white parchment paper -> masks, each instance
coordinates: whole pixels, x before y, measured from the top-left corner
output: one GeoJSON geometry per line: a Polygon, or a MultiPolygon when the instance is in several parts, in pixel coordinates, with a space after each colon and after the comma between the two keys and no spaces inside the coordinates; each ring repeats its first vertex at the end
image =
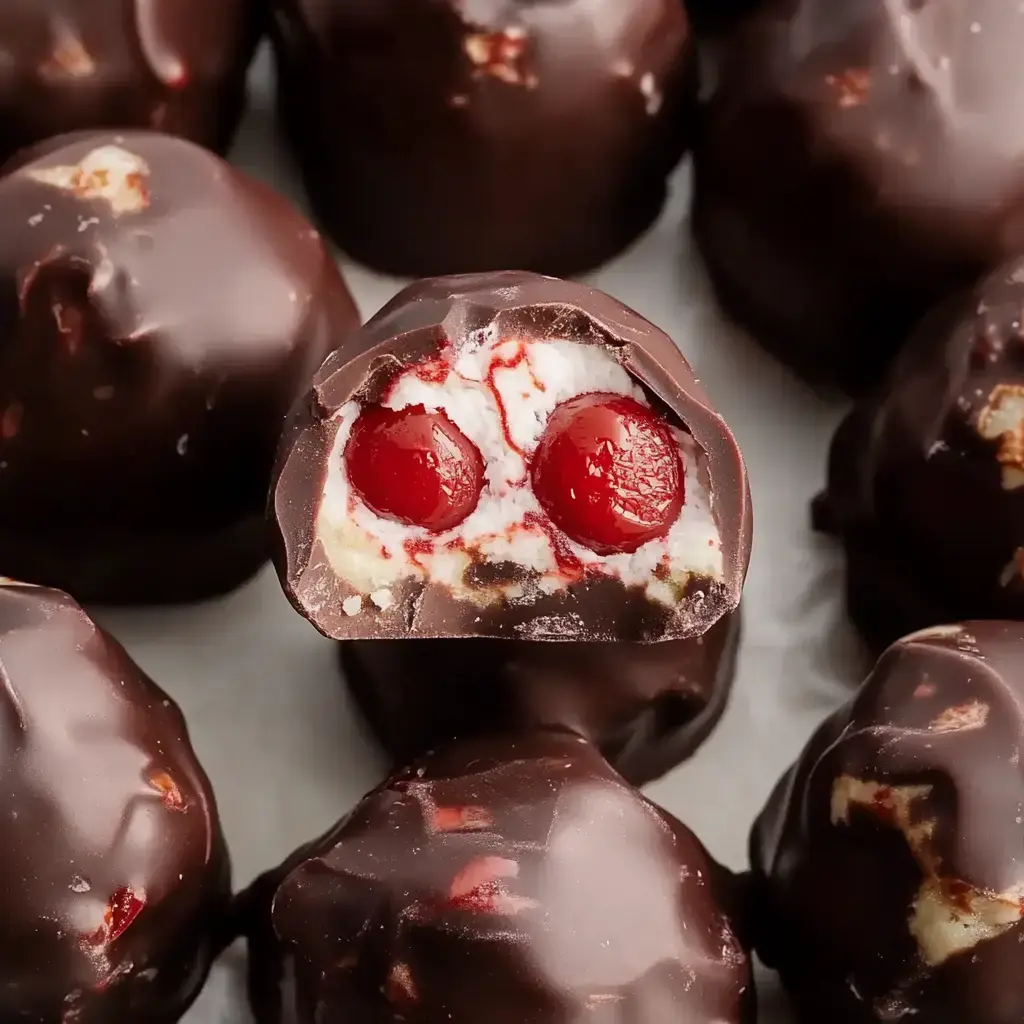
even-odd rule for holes
{"type": "MultiPolygon", "coordinates": [[[[822,485],[828,442],[843,409],[815,396],[719,316],[684,226],[689,198],[689,166],[676,175],[671,202],[659,224],[628,252],[587,280],[646,315],[675,338],[735,432],[747,461],[754,501],[755,544],[744,600],[744,635],[734,696],[721,724],[696,757],[648,790],[650,795],[691,827],[719,860],[736,869],[745,866],[747,831],[773,785],[818,722],[845,698],[863,673],[863,656],[842,615],[840,553],[809,529],[808,502],[822,485]]],[[[197,751],[215,787],[240,886],[328,827],[381,779],[385,767],[353,718],[341,685],[332,643],[321,638],[287,603],[269,567],[252,583],[224,599],[195,606],[158,610],[92,610],[142,665],[183,706],[197,751]]],[[[275,135],[270,96],[269,62],[265,52],[254,69],[254,103],[233,156],[235,162],[302,204],[294,169],[275,135]]],[[[243,998],[244,949],[234,948],[223,958],[185,1024],[241,1024],[250,1020],[243,998]]],[[[346,266],[347,279],[365,318],[377,310],[403,283],[346,266]]],[[[789,1020],[772,975],[762,971],[758,977],[763,1024],[784,1024],[789,1020]]]]}

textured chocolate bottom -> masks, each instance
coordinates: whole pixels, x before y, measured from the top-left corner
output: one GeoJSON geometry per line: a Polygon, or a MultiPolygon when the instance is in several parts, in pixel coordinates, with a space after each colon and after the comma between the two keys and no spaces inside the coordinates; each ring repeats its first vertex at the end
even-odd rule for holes
{"type": "Polygon", "coordinates": [[[662,776],[691,755],[710,733],[725,710],[732,683],[740,631],[739,611],[720,619],[703,637],[649,644],[602,642],[551,642],[475,639],[349,641],[340,645],[340,657],[350,690],[368,725],[394,761],[400,765],[452,739],[541,725],[568,727],[588,738],[626,779],[637,786],[662,776]]]}
{"type": "Polygon", "coordinates": [[[114,604],[157,604],[196,601],[230,592],[257,573],[268,557],[265,519],[254,516],[219,530],[193,534],[152,533],[144,536],[92,537],[81,535],[34,536],[0,526],[0,576],[64,590],[81,603],[114,604]]]}

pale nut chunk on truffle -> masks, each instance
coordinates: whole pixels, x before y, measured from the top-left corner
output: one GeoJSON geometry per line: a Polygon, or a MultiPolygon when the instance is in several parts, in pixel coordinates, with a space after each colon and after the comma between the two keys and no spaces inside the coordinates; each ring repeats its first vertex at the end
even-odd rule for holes
{"type": "Polygon", "coordinates": [[[475,31],[466,35],[463,41],[463,49],[473,66],[475,75],[487,75],[509,85],[535,88],[538,83],[537,77],[527,67],[529,44],[529,35],[522,26],[510,26],[496,31],[475,31]]]}
{"type": "Polygon", "coordinates": [[[101,200],[107,202],[114,216],[143,212],[149,205],[148,181],[151,170],[144,159],[116,145],[106,145],[90,151],[78,164],[44,168],[34,167],[25,171],[26,175],[36,181],[74,194],[82,200],[101,200]]]}
{"type": "Polygon", "coordinates": [[[998,459],[1003,468],[1002,473],[1003,487],[1007,490],[1014,490],[1024,485],[1024,386],[1013,384],[999,384],[990,393],[987,404],[978,417],[978,433],[983,439],[1000,441],[998,459]]]}

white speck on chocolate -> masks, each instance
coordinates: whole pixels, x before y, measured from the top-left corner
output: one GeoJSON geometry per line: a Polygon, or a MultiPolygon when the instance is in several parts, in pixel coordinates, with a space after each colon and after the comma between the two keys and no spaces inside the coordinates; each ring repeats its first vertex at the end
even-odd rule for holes
{"type": "Polygon", "coordinates": [[[359,614],[362,609],[362,597],[358,595],[354,595],[345,599],[342,603],[342,609],[345,614],[349,616],[354,616],[359,614]]]}

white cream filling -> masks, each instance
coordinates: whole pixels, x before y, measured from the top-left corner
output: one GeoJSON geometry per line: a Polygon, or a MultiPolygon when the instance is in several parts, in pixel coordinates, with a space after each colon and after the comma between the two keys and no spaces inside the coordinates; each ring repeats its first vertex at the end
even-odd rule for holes
{"type": "MultiPolygon", "coordinates": [[[[351,489],[343,453],[362,406],[356,400],[346,403],[335,415],[338,425],[318,517],[317,532],[334,572],[359,593],[373,596],[360,609],[372,613],[389,605],[390,589],[410,578],[447,586],[455,596],[485,605],[497,600],[530,600],[538,593],[556,593],[575,579],[561,568],[549,531],[556,533],[529,484],[529,460],[556,405],[580,395],[599,392],[625,395],[649,406],[643,391],[605,348],[563,340],[527,341],[502,339],[491,331],[483,331],[460,352],[444,382],[422,378],[412,366],[394,380],[382,404],[393,411],[422,404],[428,411],[442,411],[477,446],[485,463],[485,484],[477,507],[459,526],[440,534],[382,518],[365,505],[351,489]],[[464,577],[471,565],[512,562],[536,575],[532,584],[467,584],[464,577]],[[548,530],[530,521],[533,516],[548,524],[548,530]]],[[[648,598],[673,607],[691,575],[716,579],[722,575],[721,542],[700,468],[706,458],[688,433],[672,428],[684,463],[685,505],[666,537],[646,543],[635,552],[601,555],[559,534],[559,545],[586,569],[617,578],[627,585],[645,588],[648,598]]]]}

